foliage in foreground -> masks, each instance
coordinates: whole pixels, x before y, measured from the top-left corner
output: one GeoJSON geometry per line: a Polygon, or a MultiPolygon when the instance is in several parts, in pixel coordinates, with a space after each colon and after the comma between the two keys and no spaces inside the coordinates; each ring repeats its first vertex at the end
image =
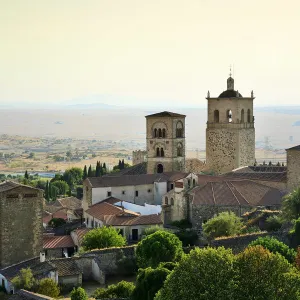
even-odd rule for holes
{"type": "Polygon", "coordinates": [[[277,231],[281,228],[283,223],[280,217],[278,216],[271,216],[267,218],[265,224],[266,229],[268,232],[277,231]]]}
{"type": "Polygon", "coordinates": [[[60,295],[60,289],[56,282],[55,282],[50,278],[44,278],[39,281],[39,282],[37,290],[37,293],[51,297],[56,298],[60,295]]]}
{"type": "Polygon", "coordinates": [[[100,228],[96,228],[88,232],[84,237],[82,244],[82,246],[85,251],[89,250],[105,248],[114,247],[121,247],[125,245],[126,245],[126,241],[124,237],[119,234],[117,230],[112,227],[107,227],[105,226],[100,228]]]}
{"type": "Polygon", "coordinates": [[[137,263],[140,268],[152,267],[155,268],[159,265],[160,262],[174,262],[179,260],[183,256],[182,244],[176,235],[165,231],[158,231],[148,236],[138,243],[136,251],[137,263]]]}
{"type": "Polygon", "coordinates": [[[19,275],[18,275],[12,279],[12,284],[18,289],[32,290],[32,288],[36,285],[36,281],[33,276],[32,272],[30,268],[26,268],[28,269],[21,269],[19,275]]]}
{"type": "Polygon", "coordinates": [[[287,245],[273,237],[259,237],[259,238],[249,244],[249,246],[253,246],[260,245],[266,249],[273,253],[278,253],[287,259],[290,263],[294,263],[295,262],[296,252],[292,249],[287,246],[287,245]]]}
{"type": "Polygon", "coordinates": [[[246,300],[250,299],[263,300],[279,300],[300,299],[300,274],[284,257],[277,253],[275,254],[260,246],[247,247],[241,254],[234,256],[230,250],[226,250],[222,247],[216,249],[210,248],[193,250],[179,262],[179,264],[167,278],[162,289],[156,295],[155,300],[180,300],[185,299],[198,300],[213,300],[217,299],[228,300],[246,300]]]}
{"type": "Polygon", "coordinates": [[[96,299],[105,299],[124,298],[130,298],[135,287],[133,283],[131,282],[122,281],[116,284],[109,285],[108,288],[99,288],[94,292],[93,297],[96,299]]]}
{"type": "Polygon", "coordinates": [[[136,282],[136,286],[132,294],[131,299],[132,300],[153,300],[156,294],[162,287],[167,277],[171,272],[171,271],[165,268],[159,267],[153,270],[150,266],[149,268],[143,269],[139,269],[139,270],[136,282]]]}
{"type": "Polygon", "coordinates": [[[242,226],[242,224],[241,219],[232,212],[223,212],[216,216],[217,217],[212,218],[206,222],[203,226],[203,231],[207,238],[212,239],[223,236],[230,236],[235,235],[241,232],[242,226]]]}
{"type": "Polygon", "coordinates": [[[289,222],[289,221],[297,219],[300,217],[300,187],[299,187],[292,192],[285,196],[284,199],[282,203],[282,214],[284,219],[289,222]]]}
{"type": "Polygon", "coordinates": [[[88,297],[84,289],[80,287],[78,288],[74,288],[71,293],[70,295],[71,299],[72,300],[88,300],[88,297]]]}

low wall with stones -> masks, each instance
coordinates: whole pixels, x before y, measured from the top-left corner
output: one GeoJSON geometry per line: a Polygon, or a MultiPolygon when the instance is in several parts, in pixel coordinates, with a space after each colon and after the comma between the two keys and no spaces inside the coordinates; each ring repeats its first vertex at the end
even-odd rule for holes
{"type": "Polygon", "coordinates": [[[288,232],[284,232],[280,231],[282,232],[274,232],[270,233],[268,232],[264,232],[249,234],[231,237],[227,237],[216,239],[212,241],[211,240],[210,246],[215,247],[220,247],[222,246],[227,249],[230,248],[232,249],[233,253],[237,254],[238,253],[243,251],[249,244],[250,243],[260,237],[264,237],[268,236],[273,237],[286,244],[290,246],[290,241],[288,237],[288,232]]]}

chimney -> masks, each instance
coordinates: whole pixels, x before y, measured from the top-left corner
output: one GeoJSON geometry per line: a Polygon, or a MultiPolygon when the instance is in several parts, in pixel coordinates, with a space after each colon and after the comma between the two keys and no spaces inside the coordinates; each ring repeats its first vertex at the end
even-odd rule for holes
{"type": "Polygon", "coordinates": [[[41,251],[40,254],[40,262],[45,262],[45,251],[41,251]]]}

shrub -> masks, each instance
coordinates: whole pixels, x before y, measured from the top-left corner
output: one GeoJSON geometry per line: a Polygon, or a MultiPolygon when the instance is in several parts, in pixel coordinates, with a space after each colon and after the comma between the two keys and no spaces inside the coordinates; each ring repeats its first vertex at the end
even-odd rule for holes
{"type": "Polygon", "coordinates": [[[60,218],[52,218],[48,223],[49,226],[55,228],[59,227],[67,223],[66,222],[64,219],[60,218]]]}
{"type": "Polygon", "coordinates": [[[249,226],[251,227],[246,227],[242,228],[241,233],[242,234],[246,234],[259,232],[261,231],[259,227],[257,226],[249,226]]]}
{"type": "Polygon", "coordinates": [[[292,249],[287,246],[287,245],[273,237],[259,237],[259,238],[249,244],[249,246],[253,246],[260,245],[266,249],[273,253],[278,253],[287,259],[290,263],[294,263],[295,262],[296,252],[292,249]]]}
{"type": "Polygon", "coordinates": [[[279,216],[271,216],[267,218],[266,221],[265,225],[266,229],[268,232],[273,231],[277,231],[281,228],[282,224],[282,221],[279,216]]]}
{"type": "Polygon", "coordinates": [[[32,272],[30,268],[26,268],[28,269],[22,269],[20,270],[20,274],[13,278],[12,281],[13,285],[18,289],[21,289],[32,290],[32,288],[36,285],[36,281],[33,276],[32,272]]]}
{"type": "Polygon", "coordinates": [[[59,296],[60,292],[60,290],[58,286],[52,279],[48,278],[44,278],[40,280],[38,284],[37,293],[51,297],[56,298],[59,296]]]}
{"type": "Polygon", "coordinates": [[[213,239],[217,237],[224,236],[228,236],[235,235],[241,232],[242,225],[241,220],[240,218],[236,216],[233,212],[223,212],[221,213],[215,217],[207,221],[203,226],[203,231],[206,236],[210,239],[213,239]]]}
{"type": "Polygon", "coordinates": [[[74,288],[71,293],[70,296],[71,296],[71,300],[88,300],[88,297],[84,289],[80,287],[78,288],[74,288]]]}
{"type": "Polygon", "coordinates": [[[173,262],[179,260],[183,254],[182,243],[177,236],[171,233],[163,231],[158,231],[148,236],[138,243],[136,251],[137,262],[139,267],[144,268],[150,266],[154,268],[158,266],[160,262],[167,262],[171,261],[173,262]]]}
{"type": "Polygon", "coordinates": [[[171,225],[179,228],[182,229],[192,228],[192,224],[186,219],[183,219],[179,221],[173,221],[171,224],[171,225]]]}
{"type": "Polygon", "coordinates": [[[131,257],[126,257],[123,252],[122,250],[121,250],[118,258],[116,263],[118,270],[118,274],[125,275],[132,275],[136,273],[138,269],[137,265],[136,258],[135,256],[131,257]]]}
{"type": "Polygon", "coordinates": [[[131,282],[122,281],[118,283],[108,286],[108,288],[99,288],[94,292],[93,297],[97,299],[123,298],[127,298],[131,297],[131,295],[135,287],[133,283],[131,282]]]}
{"type": "Polygon", "coordinates": [[[196,243],[198,239],[198,236],[196,231],[192,230],[180,230],[180,231],[175,233],[176,235],[181,241],[184,247],[189,246],[194,246],[196,243]]]}
{"type": "Polygon", "coordinates": [[[165,268],[171,271],[175,270],[174,269],[178,264],[179,263],[169,262],[163,262],[161,263],[160,263],[158,267],[161,268],[165,268]]]}
{"type": "Polygon", "coordinates": [[[85,251],[88,250],[105,248],[114,247],[120,247],[125,245],[126,241],[124,237],[119,234],[117,230],[112,227],[107,227],[105,226],[100,228],[96,228],[88,232],[84,237],[82,244],[82,246],[85,251]]]}
{"type": "Polygon", "coordinates": [[[284,217],[286,221],[291,221],[294,219],[298,219],[300,216],[300,188],[297,188],[292,192],[285,196],[283,201],[282,204],[282,209],[283,217],[284,217]]]}
{"type": "Polygon", "coordinates": [[[134,300],[153,300],[155,296],[155,295],[162,287],[166,278],[171,272],[171,271],[165,268],[161,268],[153,269],[150,267],[149,268],[143,269],[139,269],[139,272],[137,277],[136,286],[132,294],[131,299],[134,300]]]}
{"type": "Polygon", "coordinates": [[[152,226],[145,229],[144,231],[144,235],[147,236],[154,233],[158,231],[164,231],[165,229],[156,225],[157,226],[152,226]]]}

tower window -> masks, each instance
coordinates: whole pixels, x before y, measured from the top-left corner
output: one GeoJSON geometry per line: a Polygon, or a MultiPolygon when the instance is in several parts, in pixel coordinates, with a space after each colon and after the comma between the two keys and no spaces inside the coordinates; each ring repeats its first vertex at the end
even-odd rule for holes
{"type": "Polygon", "coordinates": [[[166,129],[162,129],[162,137],[165,138],[166,136],[166,129]]]}
{"type": "Polygon", "coordinates": [[[138,197],[138,191],[135,191],[135,196],[138,197]]]}
{"type": "Polygon", "coordinates": [[[219,110],[215,110],[214,113],[214,123],[219,123],[219,110]]]}
{"type": "Polygon", "coordinates": [[[242,109],[241,112],[241,123],[244,123],[244,109],[242,109]]]}
{"type": "Polygon", "coordinates": [[[227,110],[227,119],[229,123],[232,123],[233,118],[232,117],[232,112],[229,108],[229,110],[227,110]]]}
{"type": "Polygon", "coordinates": [[[162,158],[163,156],[164,158],[164,150],[165,149],[161,148],[161,154],[160,152],[162,158]]]}
{"type": "Polygon", "coordinates": [[[171,198],[171,205],[174,205],[174,200],[175,199],[171,198]]]}
{"type": "Polygon", "coordinates": [[[249,108],[247,111],[247,122],[250,123],[251,121],[251,112],[249,108]]]}
{"type": "Polygon", "coordinates": [[[157,167],[157,173],[163,173],[164,169],[164,168],[162,164],[158,164],[157,167]]]}
{"type": "Polygon", "coordinates": [[[161,139],[162,135],[162,129],[159,129],[158,132],[158,137],[160,137],[161,139]]]}
{"type": "Polygon", "coordinates": [[[177,155],[178,157],[182,157],[183,155],[183,148],[181,143],[180,142],[177,146],[177,155]]]}
{"type": "Polygon", "coordinates": [[[157,129],[155,127],[154,132],[154,137],[157,137],[157,129]]]}
{"type": "Polygon", "coordinates": [[[157,146],[156,151],[156,156],[159,157],[160,155],[160,150],[157,146]]]}
{"type": "Polygon", "coordinates": [[[178,123],[177,121],[176,128],[176,137],[178,138],[182,138],[183,136],[183,125],[181,121],[179,121],[178,123]]]}
{"type": "Polygon", "coordinates": [[[165,205],[168,205],[169,204],[168,199],[168,197],[165,197],[165,205]]]}

